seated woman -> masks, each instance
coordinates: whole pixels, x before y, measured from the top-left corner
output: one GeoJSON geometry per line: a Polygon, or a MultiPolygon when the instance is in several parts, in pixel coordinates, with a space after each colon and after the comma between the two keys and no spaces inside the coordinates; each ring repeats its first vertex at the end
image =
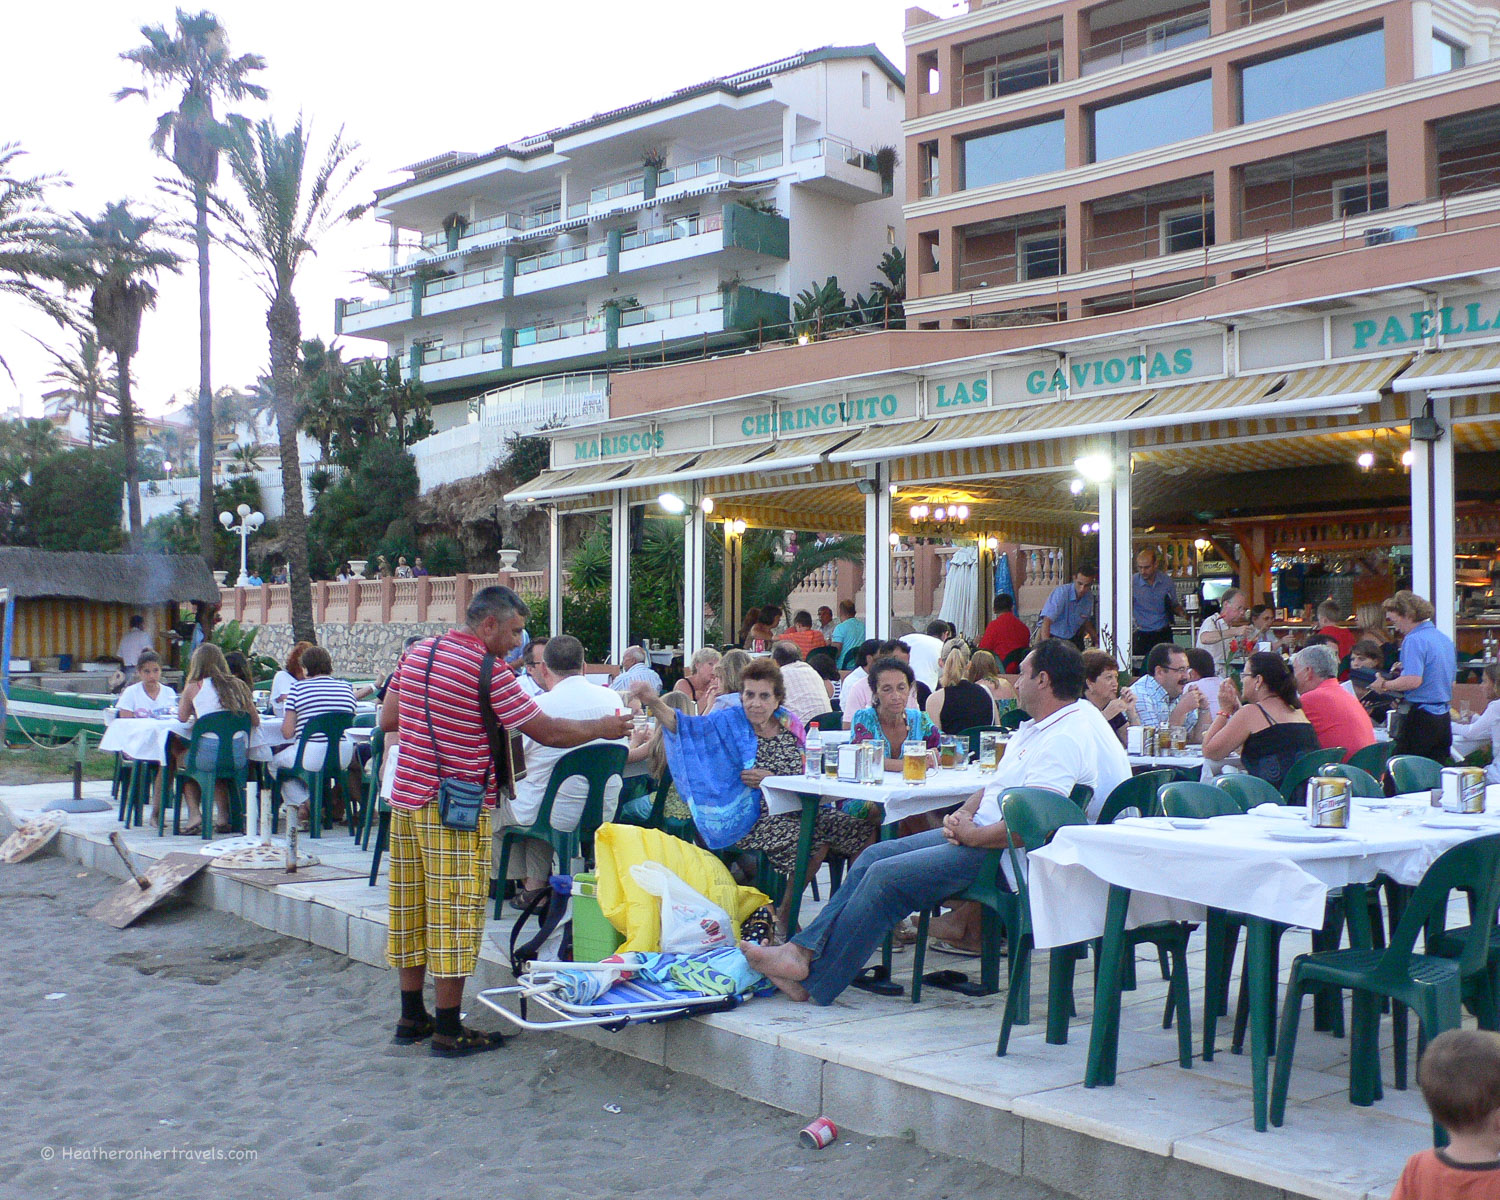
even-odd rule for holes
{"type": "MultiPolygon", "coordinates": [[[[658,723],[642,737],[639,730],[633,737],[627,759],[627,763],[646,762],[645,774],[626,775],[615,820],[628,824],[645,825],[650,817],[659,783],[668,769],[662,724],[658,723]]],[[[696,717],[698,710],[695,701],[676,689],[662,695],[662,702],[680,712],[696,717]]],[[[675,821],[691,821],[691,813],[672,788],[669,792],[664,809],[665,817],[675,821]]]]}
{"type": "Polygon", "coordinates": [[[700,713],[721,711],[727,708],[739,707],[741,700],[741,675],[746,666],[753,660],[744,650],[730,650],[725,652],[716,665],[711,680],[697,706],[700,713]]]}
{"type": "MultiPolygon", "coordinates": [[[[178,707],[178,720],[185,723],[221,711],[245,714],[250,717],[252,728],[261,722],[250,689],[231,673],[223,653],[217,645],[206,641],[193,652],[178,707]]],[[[196,782],[188,780],[184,783],[183,798],[188,810],[187,826],[179,831],[187,835],[201,831],[200,799],[196,782]]],[[[228,791],[221,782],[215,789],[214,829],[218,832],[228,832],[228,791]]],[[[187,755],[187,744],[183,743],[175,752],[179,769],[187,755]]]]}
{"type": "Polygon", "coordinates": [[[1293,674],[1278,654],[1258,651],[1249,657],[1242,675],[1242,693],[1237,693],[1231,680],[1225,679],[1220,688],[1220,711],[1203,738],[1204,758],[1221,760],[1238,750],[1244,770],[1279,787],[1295,760],[1319,747],[1315,732],[1302,711],[1293,674]]]}
{"type": "Polygon", "coordinates": [[[1399,702],[1399,697],[1374,691],[1370,686],[1376,676],[1383,674],[1386,670],[1382,644],[1371,638],[1362,638],[1350,653],[1350,678],[1339,685],[1359,700],[1374,724],[1383,724],[1387,714],[1399,702]]]}
{"type": "Polygon", "coordinates": [[[1500,664],[1493,663],[1483,669],[1486,705],[1482,713],[1469,722],[1454,721],[1452,725],[1453,751],[1456,757],[1464,757],[1478,749],[1489,748],[1493,754],[1485,776],[1487,783],[1500,783],[1500,760],[1494,756],[1494,743],[1496,735],[1500,730],[1500,664]]]}
{"type": "MultiPolygon", "coordinates": [[[[805,737],[800,721],[784,707],[785,690],[779,667],[768,658],[746,664],[740,678],[740,704],[700,716],[677,712],[641,680],[630,691],[660,722],[668,754],[675,755],[683,744],[678,740],[686,729],[708,722],[709,729],[692,729],[694,733],[754,734],[754,764],[739,771],[736,778],[714,779],[711,785],[722,794],[739,785],[749,789],[744,800],[758,808],[759,818],[734,848],[764,853],[774,870],[787,878],[793,874],[802,818],[800,813],[771,814],[758,788],[765,778],[774,775],[802,774],[805,737]]],[[[830,854],[853,860],[872,842],[874,832],[866,823],[827,807],[818,811],[808,867],[809,878],[830,854]]],[[[777,912],[778,927],[785,932],[791,897],[788,887],[777,912]]],[[[698,803],[687,779],[678,774],[673,782],[691,803],[698,803]]],[[[724,771],[733,772],[733,764],[727,764],[724,771]]]]}
{"type": "Polygon", "coordinates": [[[878,659],[869,670],[869,679],[873,704],[851,714],[852,741],[872,741],[882,746],[885,770],[902,771],[902,747],[906,741],[921,741],[930,749],[936,749],[939,743],[939,730],[928,715],[910,704],[915,686],[915,676],[907,664],[893,657],[878,659]]]}
{"type": "Polygon", "coordinates": [[[302,656],[314,643],[301,640],[293,646],[286,659],[283,668],[276,672],[272,681],[269,700],[272,713],[278,718],[284,715],[285,698],[295,682],[305,677],[305,672],[302,666],[302,656]]]}
{"type": "Polygon", "coordinates": [[[990,651],[980,650],[973,654],[968,670],[968,679],[985,688],[995,700],[997,714],[1002,714],[1018,706],[1017,690],[1008,676],[1002,672],[999,660],[990,651]]]}
{"type": "Polygon", "coordinates": [[[749,628],[745,645],[746,649],[756,649],[769,650],[772,643],[776,638],[776,630],[782,616],[780,609],[773,605],[766,605],[757,612],[755,621],[749,628]]]}
{"type": "MultiPolygon", "coordinates": [[[[302,729],[312,717],[338,713],[353,715],[356,709],[354,689],[348,681],[332,677],[331,655],[324,647],[312,646],[302,655],[303,678],[295,683],[286,698],[280,734],[290,742],[272,757],[273,770],[293,767],[296,760],[302,729]]],[[[282,801],[297,804],[299,822],[308,820],[308,790],[303,781],[292,779],[282,787],[282,801]]],[[[324,765],[328,740],[320,735],[309,741],[302,759],[303,769],[316,772],[324,765]]],[[[353,757],[351,744],[342,740],[339,748],[340,768],[347,770],[353,757]]],[[[334,821],[342,818],[342,812],[336,809],[333,814],[334,821]]]]}
{"type": "Polygon", "coordinates": [[[951,735],[979,726],[997,724],[998,714],[994,698],[988,689],[965,677],[970,664],[967,646],[960,640],[950,640],[941,651],[938,687],[927,700],[926,713],[942,733],[951,735]]]}
{"type": "Polygon", "coordinates": [[[121,718],[167,716],[176,711],[178,696],[174,689],[161,682],[162,669],[160,657],[155,651],[148,650],[141,653],[136,664],[138,681],[123,690],[117,701],[116,712],[121,718]]]}
{"type": "Polygon", "coordinates": [[[1380,650],[1380,670],[1391,671],[1399,659],[1399,649],[1390,633],[1385,613],[1380,603],[1365,603],[1358,606],[1356,612],[1356,620],[1359,627],[1358,636],[1361,641],[1370,639],[1380,650]]]}
{"type": "Polygon", "coordinates": [[[1084,697],[1097,708],[1124,745],[1128,726],[1142,724],[1132,693],[1127,689],[1122,693],[1119,687],[1118,665],[1112,656],[1100,650],[1090,650],[1083,654],[1085,681],[1084,697]]]}
{"type": "Polygon", "coordinates": [[[703,647],[692,656],[687,670],[674,686],[673,691],[692,701],[696,708],[703,700],[712,682],[715,670],[722,656],[719,651],[711,647],[703,647]]]}

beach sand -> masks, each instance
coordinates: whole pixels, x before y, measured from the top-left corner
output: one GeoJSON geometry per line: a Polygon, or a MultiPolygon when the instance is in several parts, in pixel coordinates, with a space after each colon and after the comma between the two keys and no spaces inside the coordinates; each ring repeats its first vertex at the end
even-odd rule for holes
{"type": "MultiPolygon", "coordinates": [[[[389,1042],[397,1005],[394,975],[181,901],[120,932],[85,915],[118,881],[51,854],[0,870],[0,912],[5,913],[0,1003],[8,1016],[1,1091],[0,1198],[228,1197],[279,1200],[326,1194],[352,1200],[480,1195],[546,1200],[580,1197],[957,1197],[1044,1200],[1053,1193],[971,1162],[935,1155],[901,1140],[846,1136],[823,1152],[801,1148],[796,1131],[814,1116],[782,1113],[701,1082],[558,1034],[521,1034],[496,1053],[451,1063],[389,1042]]],[[[473,1004],[470,1023],[493,1029],[500,1018],[473,1004]]]]}

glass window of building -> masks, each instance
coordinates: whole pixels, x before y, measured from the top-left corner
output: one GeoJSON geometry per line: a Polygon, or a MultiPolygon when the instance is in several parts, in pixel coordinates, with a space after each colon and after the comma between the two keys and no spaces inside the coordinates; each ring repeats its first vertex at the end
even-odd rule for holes
{"type": "Polygon", "coordinates": [[[984,74],[984,95],[986,99],[993,99],[1038,87],[1049,85],[1060,81],[1060,51],[1051,50],[1039,55],[986,66],[984,74]]]}
{"type": "Polygon", "coordinates": [[[1205,78],[1100,107],[1093,111],[1093,161],[1104,161],[1212,132],[1212,94],[1210,78],[1205,78]]]}
{"type": "Polygon", "coordinates": [[[1029,125],[970,136],[960,141],[960,187],[964,189],[978,188],[1062,170],[1064,166],[1064,124],[1061,116],[1029,125]]]}
{"type": "Polygon", "coordinates": [[[1384,32],[1378,28],[1287,53],[1241,68],[1241,121],[1247,123],[1332,102],[1383,88],[1386,82],[1384,32]]]}
{"type": "Polygon", "coordinates": [[[1434,34],[1431,42],[1432,64],[1432,74],[1439,74],[1461,68],[1466,64],[1466,47],[1439,34],[1434,34]]]}
{"type": "Polygon", "coordinates": [[[1388,182],[1384,175],[1335,180],[1333,186],[1335,205],[1335,217],[1351,217],[1389,207],[1388,182]]]}
{"type": "Polygon", "coordinates": [[[1161,254],[1170,254],[1199,249],[1214,245],[1213,208],[1196,205],[1189,208],[1164,211],[1160,215],[1161,254]]]}
{"type": "Polygon", "coordinates": [[[1036,280],[1060,276],[1064,273],[1065,259],[1065,241],[1063,235],[1055,233],[1024,236],[1017,238],[1017,257],[1018,277],[1020,281],[1036,280]]]}

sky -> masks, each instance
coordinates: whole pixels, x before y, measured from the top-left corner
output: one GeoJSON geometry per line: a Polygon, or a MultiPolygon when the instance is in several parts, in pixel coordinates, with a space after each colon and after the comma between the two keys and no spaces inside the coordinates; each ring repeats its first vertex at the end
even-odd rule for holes
{"type": "MultiPolygon", "coordinates": [[[[270,114],[284,130],[302,113],[311,124],[317,152],[342,125],[367,165],[345,198],[352,205],[401,176],[396,168],[450,149],[479,151],[603,111],[803,50],[831,44],[876,44],[898,68],[904,68],[902,33],[908,0],[758,0],[752,7],[721,9],[704,1],[660,0],[638,9],[598,0],[534,4],[513,0],[467,6],[332,3],[328,0],[222,0],[210,7],[229,32],[231,52],[262,54],[270,100],[241,107],[253,119],[270,114]]],[[[23,171],[63,173],[71,185],[53,192],[53,206],[93,214],[117,198],[167,209],[174,203],[154,185],[172,166],[152,153],[147,143],[157,114],[174,105],[170,94],[114,102],[115,91],[140,83],[138,71],[118,54],[142,43],[141,25],[173,23],[173,5],[139,0],[84,0],[62,6],[16,3],[6,15],[6,69],[0,73],[0,144],[17,141],[25,151],[23,171]]],[[[137,402],[145,413],[160,413],[194,394],[198,375],[196,268],[190,258],[181,275],[163,277],[157,308],[146,316],[134,369],[137,402]]],[[[212,251],[213,384],[247,386],[266,368],[264,301],[252,275],[228,248],[212,251]]],[[[370,292],[355,276],[387,263],[387,227],[368,216],[325,237],[295,287],[305,336],[332,337],[334,298],[370,292]]],[[[0,408],[38,416],[51,358],[30,336],[61,348],[68,338],[52,321],[17,303],[0,301],[0,352],[16,379],[0,374],[0,408]]],[[[345,338],[346,357],[381,351],[384,344],[345,338]]],[[[941,17],[968,7],[949,0],[924,5],[941,17]]]]}

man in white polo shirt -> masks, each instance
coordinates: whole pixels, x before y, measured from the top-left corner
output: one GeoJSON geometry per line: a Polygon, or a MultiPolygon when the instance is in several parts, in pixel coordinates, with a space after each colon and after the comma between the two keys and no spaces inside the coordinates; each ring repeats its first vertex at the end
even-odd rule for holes
{"type": "Polygon", "coordinates": [[[1072,644],[1056,639],[1039,643],[1022,664],[1018,685],[1021,704],[1033,717],[1013,737],[993,782],[945,819],[943,828],[873,845],[858,858],[840,889],[811,924],[783,947],[740,946],[750,963],[792,998],[829,1005],[857,975],[886,934],[905,916],[959,894],[974,882],[988,849],[1006,846],[1010,837],[1000,813],[999,798],[1008,787],[1040,787],[1066,796],[1080,783],[1094,788],[1096,806],[1130,773],[1128,759],[1114,734],[1092,704],[1080,701],[1085,680],[1081,654],[1072,644]]]}

